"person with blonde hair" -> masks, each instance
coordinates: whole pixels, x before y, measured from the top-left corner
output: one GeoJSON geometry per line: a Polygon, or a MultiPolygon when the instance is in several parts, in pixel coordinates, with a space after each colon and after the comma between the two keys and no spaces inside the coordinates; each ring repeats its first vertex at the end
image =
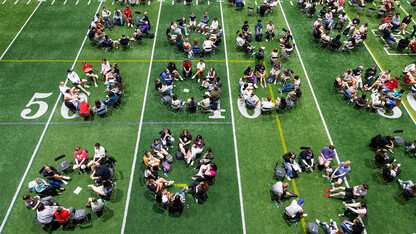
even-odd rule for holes
{"type": "Polygon", "coordinates": [[[281,181],[277,181],[272,187],[272,191],[277,197],[278,201],[280,204],[282,203],[281,198],[284,196],[294,197],[298,197],[298,195],[294,193],[291,193],[286,191],[289,186],[289,184],[285,182],[286,183],[282,183],[281,181]]]}
{"type": "Polygon", "coordinates": [[[161,161],[153,156],[150,152],[146,151],[144,151],[143,162],[148,166],[157,167],[159,166],[161,161]]]}

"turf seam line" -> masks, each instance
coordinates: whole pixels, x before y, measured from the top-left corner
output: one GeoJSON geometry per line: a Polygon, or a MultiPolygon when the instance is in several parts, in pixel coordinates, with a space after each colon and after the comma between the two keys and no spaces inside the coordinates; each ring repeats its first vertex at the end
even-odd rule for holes
{"type": "MultiPolygon", "coordinates": [[[[12,41],[3,53],[0,58],[0,62],[1,61],[12,45],[20,34],[29,21],[37,10],[43,1],[40,1],[39,3],[32,13],[21,28],[12,41]]],[[[4,4],[5,0],[3,3],[4,4]]],[[[1,232],[1,228],[0,230],[1,232]]]]}
{"type": "Polygon", "coordinates": [[[151,125],[154,124],[219,124],[219,125],[223,124],[227,125],[225,124],[232,124],[232,122],[143,122],[143,124],[151,125]]]}
{"type": "MultiPolygon", "coordinates": [[[[280,136],[284,153],[286,154],[287,152],[287,148],[285,142],[281,125],[280,120],[278,116],[277,109],[275,113],[276,119],[276,120],[280,136]]],[[[298,194],[298,197],[294,199],[299,200],[300,197],[299,194],[296,184],[295,179],[291,179],[295,195],[296,194],[298,194]]],[[[306,224],[304,218],[302,217],[301,221],[304,232],[305,234],[306,232],[306,224]]],[[[273,101],[274,99],[275,101],[271,84],[268,84],[269,90],[273,101]]],[[[268,77],[268,74],[265,62],[263,60],[263,64],[265,68],[266,77],[268,77]]]]}
{"type": "MultiPolygon", "coordinates": [[[[22,63],[37,62],[52,62],[50,63],[57,62],[73,62],[73,60],[1,60],[0,62],[6,63],[5,62],[9,63],[14,62],[18,63],[18,62],[22,63]]],[[[185,60],[111,60],[114,62],[121,63],[125,62],[129,63],[129,62],[133,63],[137,63],[144,62],[142,63],[157,62],[171,62],[169,61],[178,62],[182,62],[185,60]]],[[[222,62],[224,63],[228,61],[228,62],[235,63],[252,63],[252,61],[247,60],[205,60],[203,61],[210,62],[222,62]]],[[[88,63],[95,62],[101,62],[101,60],[88,60],[82,59],[84,60],[77,60],[79,63],[83,61],[90,62],[88,63]]],[[[199,62],[199,60],[189,60],[192,62],[199,62]]]]}
{"type": "MultiPolygon", "coordinates": [[[[298,47],[294,48],[296,49],[300,62],[309,86],[317,108],[326,132],[331,145],[334,145],[330,134],[321,110],[315,94],[311,83],[302,59],[298,47]]],[[[285,14],[283,8],[282,4],[278,3],[280,4],[281,11],[289,30],[293,32],[290,28],[290,27],[285,14]]],[[[340,162],[336,149],[334,151],[336,154],[336,158],[338,165],[340,162]]],[[[347,178],[348,177],[344,177],[344,183],[345,183],[348,188],[349,184],[347,178]]],[[[292,35],[293,39],[293,43],[295,44],[295,39],[294,35],[292,35]]],[[[363,234],[367,234],[366,229],[365,227],[363,234]]],[[[364,221],[363,223],[360,217],[360,221],[364,224],[364,221]]],[[[347,16],[349,18],[348,13],[347,16]]]]}
{"type": "MultiPolygon", "coordinates": [[[[367,50],[370,54],[373,59],[376,63],[380,70],[384,72],[384,70],[383,68],[378,61],[378,60],[373,53],[367,44],[366,41],[363,41],[365,46],[367,50]]],[[[404,108],[409,115],[415,125],[416,125],[416,118],[409,110],[407,106],[406,102],[403,97],[402,100],[402,101],[404,108]]],[[[351,20],[351,19],[346,10],[344,8],[344,11],[346,14],[349,20],[350,22],[351,20]]],[[[411,20],[414,22],[416,22],[413,19],[411,20]]],[[[397,91],[396,89],[393,90],[397,91]]]]}
{"type": "Polygon", "coordinates": [[[230,79],[229,69],[228,62],[228,56],[226,38],[226,29],[224,23],[223,10],[222,5],[222,1],[220,1],[220,10],[222,23],[222,27],[224,31],[223,38],[224,36],[224,45],[225,55],[227,78],[229,93],[230,106],[232,125],[233,137],[235,153],[236,167],[239,194],[240,204],[241,217],[242,221],[243,234],[246,234],[246,226],[245,221],[244,206],[243,201],[242,188],[240,172],[239,165],[238,152],[236,134],[235,128],[235,124],[233,108],[233,104],[230,79]]]}
{"type": "Polygon", "coordinates": [[[158,29],[160,21],[160,16],[162,8],[162,0],[160,0],[156,29],[155,30],[155,35],[153,45],[149,67],[148,74],[145,91],[143,101],[142,110],[141,114],[139,127],[138,130],[136,143],[132,166],[128,190],[126,200],[125,208],[124,213],[121,230],[121,234],[124,234],[126,225],[129,205],[133,182],[135,171],[135,166],[137,161],[137,157],[140,140],[143,123],[143,118],[144,116],[147,97],[152,68],[152,62],[154,55],[155,48],[158,34],[158,29]]]}
{"type": "Polygon", "coordinates": [[[5,123],[0,123],[0,125],[44,125],[47,123],[45,122],[26,122],[28,123],[20,122],[7,122],[5,123]]]}
{"type": "MultiPolygon", "coordinates": [[[[60,93],[54,105],[54,106],[39,140],[33,153],[31,157],[21,180],[16,191],[15,195],[14,195],[6,214],[0,227],[0,233],[1,233],[11,212],[16,201],[18,195],[21,189],[23,184],[32,164],[37,153],[39,149],[44,137],[50,123],[54,115],[54,113],[57,107],[60,100],[60,93]]],[[[81,46],[78,52],[71,68],[72,69],[74,68],[85,44],[87,38],[87,34],[86,34],[83,41],[81,46]]],[[[95,13],[95,14],[98,13],[103,1],[101,1],[95,13]]],[[[41,1],[38,5],[34,12],[36,11],[36,10],[40,5],[43,1],[41,1]]],[[[68,81],[68,79],[66,79],[65,84],[65,86],[68,81]]],[[[26,24],[29,21],[26,21],[25,26],[26,24]]],[[[34,14],[33,12],[31,16],[34,14]]],[[[28,20],[31,18],[30,16],[28,20]]]]}

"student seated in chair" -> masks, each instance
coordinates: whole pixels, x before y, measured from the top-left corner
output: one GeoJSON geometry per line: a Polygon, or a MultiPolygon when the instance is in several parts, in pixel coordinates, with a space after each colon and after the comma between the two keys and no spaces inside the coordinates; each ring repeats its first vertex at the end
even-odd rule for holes
{"type": "Polygon", "coordinates": [[[305,217],[308,215],[303,211],[304,199],[302,198],[300,198],[297,202],[296,199],[293,200],[289,206],[285,208],[286,215],[293,219],[296,218],[305,217]]]}
{"type": "Polygon", "coordinates": [[[86,207],[91,207],[92,211],[97,214],[98,213],[102,211],[104,209],[105,205],[102,199],[98,199],[95,197],[91,197],[93,198],[88,198],[88,203],[87,201],[86,207]]]}
{"type": "Polygon", "coordinates": [[[410,195],[414,197],[416,196],[416,186],[411,180],[403,181],[400,179],[398,179],[399,184],[403,186],[403,190],[407,190],[405,191],[410,195]]]}
{"type": "Polygon", "coordinates": [[[107,100],[103,101],[105,105],[113,106],[117,104],[118,97],[115,93],[114,94],[111,90],[108,95],[109,96],[107,100]]]}
{"type": "Polygon", "coordinates": [[[113,190],[113,182],[109,180],[102,180],[104,181],[100,182],[101,186],[96,186],[91,184],[87,186],[90,188],[99,195],[105,197],[111,194],[113,190]]]}
{"type": "Polygon", "coordinates": [[[333,180],[336,182],[331,183],[332,186],[339,185],[341,184],[345,176],[351,171],[351,166],[350,168],[351,162],[348,160],[344,162],[340,162],[337,168],[327,168],[326,171],[326,175],[322,175],[322,177],[326,178],[331,181],[333,180]]]}
{"type": "Polygon", "coordinates": [[[389,182],[392,182],[396,176],[397,177],[401,172],[401,167],[400,169],[401,164],[393,163],[391,164],[386,164],[383,169],[383,175],[385,179],[389,182]]]}
{"type": "Polygon", "coordinates": [[[37,219],[39,223],[44,224],[48,224],[52,222],[54,217],[54,215],[55,211],[59,208],[56,206],[46,206],[42,203],[40,203],[37,207],[37,219]]]}
{"type": "Polygon", "coordinates": [[[47,206],[56,206],[57,204],[55,200],[54,200],[52,196],[42,197],[42,198],[39,196],[32,197],[29,195],[26,194],[22,196],[25,203],[26,208],[27,208],[30,210],[36,210],[39,204],[42,203],[47,206]]]}
{"type": "Polygon", "coordinates": [[[365,202],[357,203],[352,203],[348,204],[344,202],[343,203],[344,207],[345,205],[346,211],[343,213],[338,215],[341,217],[347,216],[351,216],[355,218],[359,218],[358,217],[362,218],[368,214],[368,210],[367,206],[365,202]]]}
{"type": "Polygon", "coordinates": [[[308,148],[308,149],[303,151],[299,153],[299,160],[300,168],[303,170],[310,169],[311,172],[313,172],[315,165],[314,159],[314,155],[312,149],[308,148]]]}
{"type": "Polygon", "coordinates": [[[336,196],[344,196],[347,198],[351,199],[364,198],[366,195],[369,188],[370,187],[366,184],[361,184],[363,185],[359,185],[352,187],[354,188],[344,187],[339,187],[331,189],[325,189],[325,192],[332,193],[336,192],[337,191],[342,190],[345,192],[340,192],[333,194],[325,194],[324,196],[328,198],[336,196]]]}
{"type": "Polygon", "coordinates": [[[294,197],[298,197],[298,195],[294,193],[291,193],[286,191],[289,186],[289,184],[287,183],[282,183],[281,181],[277,181],[272,187],[272,192],[277,196],[277,200],[281,205],[282,203],[281,198],[284,196],[294,197]]]}

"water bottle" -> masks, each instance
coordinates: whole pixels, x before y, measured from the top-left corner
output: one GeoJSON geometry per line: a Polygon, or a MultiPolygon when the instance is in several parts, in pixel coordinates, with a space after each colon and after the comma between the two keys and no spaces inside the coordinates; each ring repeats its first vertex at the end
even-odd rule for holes
{"type": "Polygon", "coordinates": [[[312,232],[316,231],[315,230],[315,226],[312,227],[312,232]]]}
{"type": "Polygon", "coordinates": [[[187,208],[189,208],[189,204],[187,204],[187,208]]]}
{"type": "Polygon", "coordinates": [[[163,172],[166,177],[168,177],[167,172],[166,174],[166,169],[164,167],[163,172]]]}
{"type": "Polygon", "coordinates": [[[277,203],[276,202],[275,204],[278,209],[279,207],[277,203]]]}

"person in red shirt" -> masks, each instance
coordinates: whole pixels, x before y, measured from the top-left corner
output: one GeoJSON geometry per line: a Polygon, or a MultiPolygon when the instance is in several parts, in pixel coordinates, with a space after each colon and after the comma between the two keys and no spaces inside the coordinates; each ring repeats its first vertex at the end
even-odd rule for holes
{"type": "Polygon", "coordinates": [[[388,16],[384,18],[383,19],[381,22],[381,24],[383,24],[387,22],[390,22],[392,17],[390,14],[389,16],[388,16]]]}
{"type": "Polygon", "coordinates": [[[96,82],[96,79],[98,79],[98,75],[94,72],[91,65],[86,63],[86,61],[83,61],[83,66],[82,68],[84,72],[87,77],[91,77],[94,81],[95,85],[95,87],[99,87],[98,86],[96,82]]]}
{"type": "Polygon", "coordinates": [[[79,115],[83,117],[88,117],[91,111],[90,105],[84,100],[82,100],[80,104],[79,102],[79,115]]]}
{"type": "Polygon", "coordinates": [[[411,49],[412,51],[412,52],[416,53],[416,41],[413,42],[408,45],[408,49],[411,49]]]}
{"type": "Polygon", "coordinates": [[[124,17],[127,24],[127,26],[133,27],[132,19],[131,10],[130,11],[129,6],[126,6],[126,7],[123,12],[124,17]]]}
{"type": "Polygon", "coordinates": [[[59,224],[64,224],[68,222],[69,220],[69,215],[74,212],[74,208],[72,206],[70,209],[66,209],[61,206],[59,207],[58,207],[54,214],[55,218],[56,218],[56,222],[61,223],[59,224]]]}
{"type": "Polygon", "coordinates": [[[187,60],[186,59],[183,63],[183,75],[186,80],[187,77],[190,78],[192,77],[192,65],[191,61],[187,60]]]}
{"type": "Polygon", "coordinates": [[[384,93],[385,91],[388,92],[392,91],[393,90],[397,87],[398,87],[399,83],[398,79],[401,77],[397,76],[391,79],[387,82],[385,84],[383,89],[380,93],[380,95],[384,93]]]}
{"type": "Polygon", "coordinates": [[[77,147],[76,145],[74,154],[75,162],[75,163],[73,167],[73,170],[79,169],[78,174],[84,174],[85,172],[86,167],[88,163],[88,156],[86,151],[81,149],[78,145],[77,147]]]}

